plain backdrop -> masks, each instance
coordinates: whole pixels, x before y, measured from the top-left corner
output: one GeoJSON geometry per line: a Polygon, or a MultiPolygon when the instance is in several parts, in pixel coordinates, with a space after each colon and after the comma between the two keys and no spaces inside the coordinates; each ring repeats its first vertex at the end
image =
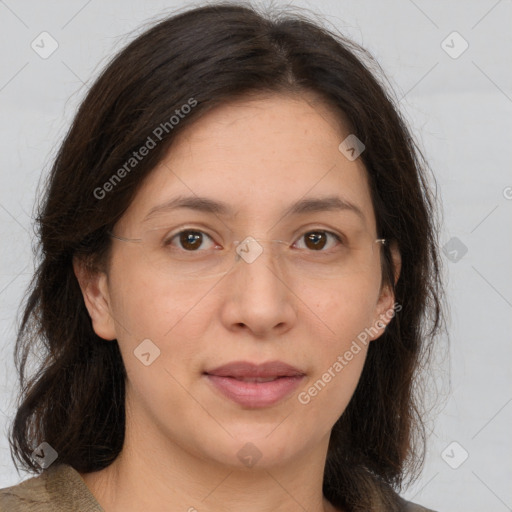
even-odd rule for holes
{"type": "MultiPolygon", "coordinates": [[[[288,2],[312,10],[333,27],[367,48],[379,62],[393,86],[401,108],[434,171],[443,208],[444,222],[441,234],[451,316],[449,327],[449,357],[437,379],[447,384],[429,439],[427,460],[421,478],[402,495],[438,511],[497,512],[512,510],[512,439],[510,429],[512,414],[512,271],[511,221],[512,217],[512,2],[508,0],[455,1],[395,0],[382,1],[324,0],[317,2],[288,2]]],[[[45,176],[78,105],[88,87],[110,57],[141,31],[142,24],[192,2],[116,0],[82,0],[62,1],[8,0],[0,2],[0,399],[0,487],[15,484],[29,475],[16,472],[9,454],[6,431],[14,412],[16,384],[13,356],[18,307],[33,270],[33,211],[40,176],[45,176]],[[45,58],[32,48],[44,36],[47,51],[57,44],[55,51],[45,58]]],[[[276,8],[289,3],[274,1],[276,8]]]]}

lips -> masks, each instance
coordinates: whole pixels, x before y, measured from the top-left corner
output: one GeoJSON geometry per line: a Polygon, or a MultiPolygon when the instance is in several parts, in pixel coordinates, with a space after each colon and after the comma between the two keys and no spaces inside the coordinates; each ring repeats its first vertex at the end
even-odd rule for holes
{"type": "Polygon", "coordinates": [[[304,375],[304,372],[292,366],[281,361],[273,361],[261,364],[257,364],[243,361],[236,361],[204,372],[209,375],[224,377],[231,377],[240,380],[244,380],[250,382],[261,382],[273,380],[280,377],[295,377],[304,375]]]}
{"type": "Polygon", "coordinates": [[[296,389],[306,374],[295,367],[279,361],[274,361],[258,365],[250,362],[237,361],[204,372],[205,377],[215,390],[225,397],[244,407],[251,408],[257,408],[268,407],[276,404],[289,395],[296,389]]]}

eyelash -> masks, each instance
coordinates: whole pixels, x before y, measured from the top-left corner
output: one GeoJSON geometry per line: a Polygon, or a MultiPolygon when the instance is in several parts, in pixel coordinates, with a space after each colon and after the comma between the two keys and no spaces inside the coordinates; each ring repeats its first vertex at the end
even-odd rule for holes
{"type": "MultiPolygon", "coordinates": [[[[187,228],[175,233],[164,239],[163,244],[165,247],[170,246],[173,240],[177,238],[182,234],[187,232],[198,233],[205,235],[211,240],[213,241],[213,238],[205,232],[199,229],[187,228]]],[[[329,235],[335,239],[338,242],[343,245],[345,244],[342,236],[335,233],[331,231],[324,229],[312,229],[303,233],[299,238],[300,239],[309,234],[314,233],[321,233],[329,235]]],[[[320,249],[322,250],[315,251],[311,250],[310,252],[328,252],[328,250],[320,249]]],[[[182,250],[185,252],[200,252],[199,250],[193,251],[188,251],[185,249],[182,250]]]]}

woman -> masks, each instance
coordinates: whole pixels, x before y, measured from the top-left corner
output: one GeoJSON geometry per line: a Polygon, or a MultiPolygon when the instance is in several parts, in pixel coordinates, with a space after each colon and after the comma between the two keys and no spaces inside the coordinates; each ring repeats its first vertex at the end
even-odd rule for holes
{"type": "Polygon", "coordinates": [[[41,475],[0,492],[0,510],[175,511],[265,510],[356,511],[427,510],[400,498],[401,484],[416,477],[423,458],[424,431],[415,389],[420,361],[424,364],[443,321],[434,201],[427,184],[425,164],[396,108],[363,61],[367,56],[361,48],[297,15],[273,18],[246,6],[220,4],[192,9],[157,23],[116,56],[90,89],[57,155],[40,215],[41,260],[28,297],[17,345],[22,394],[11,432],[12,455],[19,465],[41,475]],[[40,342],[45,353],[38,372],[29,377],[26,371],[27,354],[40,342]]]}

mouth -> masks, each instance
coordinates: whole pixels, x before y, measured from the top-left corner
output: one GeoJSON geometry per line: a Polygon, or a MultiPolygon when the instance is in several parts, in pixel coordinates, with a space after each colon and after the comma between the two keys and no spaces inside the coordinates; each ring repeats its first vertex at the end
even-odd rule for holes
{"type": "Polygon", "coordinates": [[[229,377],[250,382],[262,382],[269,381],[284,377],[296,377],[306,374],[297,368],[281,361],[272,361],[260,364],[243,361],[235,361],[204,372],[204,374],[222,377],[229,377]]]}
{"type": "MultiPolygon", "coordinates": [[[[285,378],[284,376],[268,377],[269,378],[257,377],[241,377],[227,376],[223,376],[227,378],[232,378],[242,382],[255,382],[259,383],[266,382],[271,382],[281,378],[285,378]]],[[[211,374],[206,374],[209,375],[211,374]]]]}
{"type": "Polygon", "coordinates": [[[280,361],[275,361],[258,365],[250,362],[237,361],[205,372],[203,374],[216,391],[226,398],[246,408],[257,408],[268,407],[276,404],[292,393],[298,386],[305,376],[304,372],[292,366],[280,361]]]}

